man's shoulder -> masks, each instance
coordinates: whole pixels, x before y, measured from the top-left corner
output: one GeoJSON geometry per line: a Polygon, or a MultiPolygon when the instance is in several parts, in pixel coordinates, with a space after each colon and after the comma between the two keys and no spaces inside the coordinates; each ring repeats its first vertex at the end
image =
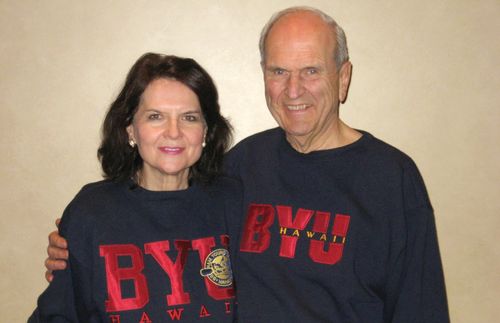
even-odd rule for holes
{"type": "Polygon", "coordinates": [[[269,129],[252,135],[242,140],[237,144],[235,146],[231,151],[236,150],[254,147],[262,147],[262,144],[268,145],[279,141],[284,136],[282,128],[277,127],[275,128],[269,129]]]}
{"type": "Polygon", "coordinates": [[[243,166],[242,163],[250,163],[253,161],[253,157],[258,156],[263,156],[270,152],[277,151],[275,149],[284,138],[284,134],[282,128],[272,128],[252,135],[242,140],[227,153],[224,160],[224,166],[225,172],[231,176],[239,177],[240,169],[243,166]]]}
{"type": "Polygon", "coordinates": [[[391,167],[391,166],[399,169],[412,168],[416,168],[415,164],[411,157],[401,150],[390,144],[366,132],[363,132],[365,137],[366,136],[370,139],[366,141],[369,142],[365,145],[366,151],[367,162],[373,165],[377,165],[384,168],[391,167]]]}
{"type": "Polygon", "coordinates": [[[242,184],[240,180],[236,178],[225,175],[219,175],[213,182],[206,186],[202,186],[204,192],[208,193],[212,196],[216,196],[223,199],[226,199],[231,196],[241,194],[242,188],[242,184]]]}
{"type": "Polygon", "coordinates": [[[242,140],[237,144],[227,153],[226,158],[226,162],[232,163],[237,160],[248,154],[253,154],[265,151],[269,151],[273,146],[277,146],[284,136],[282,128],[277,127],[260,132],[250,136],[242,140]]]}

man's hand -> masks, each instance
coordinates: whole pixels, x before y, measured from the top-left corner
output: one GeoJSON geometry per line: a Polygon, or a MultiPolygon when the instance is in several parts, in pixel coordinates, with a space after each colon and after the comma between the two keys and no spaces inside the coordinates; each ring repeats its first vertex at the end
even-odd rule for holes
{"type": "MultiPolygon", "coordinates": [[[[66,261],[68,258],[69,253],[67,249],[67,243],[65,239],[59,235],[58,230],[49,233],[49,244],[47,250],[48,257],[45,261],[45,266],[47,269],[45,276],[47,281],[50,282],[52,281],[53,277],[52,271],[57,270],[61,270],[66,268],[66,261]]],[[[60,219],[56,219],[56,226],[59,226],[60,219]]]]}

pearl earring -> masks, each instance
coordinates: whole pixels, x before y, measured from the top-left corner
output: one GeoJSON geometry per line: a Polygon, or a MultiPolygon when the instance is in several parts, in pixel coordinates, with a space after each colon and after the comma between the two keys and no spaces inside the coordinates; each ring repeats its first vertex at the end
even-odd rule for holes
{"type": "Polygon", "coordinates": [[[129,139],[129,142],[128,142],[130,146],[130,147],[134,148],[136,143],[135,143],[133,139],[129,139]]]}

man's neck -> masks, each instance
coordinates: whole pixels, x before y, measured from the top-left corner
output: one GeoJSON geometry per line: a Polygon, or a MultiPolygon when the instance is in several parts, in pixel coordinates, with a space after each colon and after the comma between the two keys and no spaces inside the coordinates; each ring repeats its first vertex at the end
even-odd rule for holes
{"type": "Polygon", "coordinates": [[[287,135],[287,140],[295,150],[301,153],[309,153],[315,151],[332,149],[342,147],[350,144],[358,140],[362,135],[360,132],[348,126],[339,119],[337,125],[330,131],[319,135],[299,136],[287,135]]]}

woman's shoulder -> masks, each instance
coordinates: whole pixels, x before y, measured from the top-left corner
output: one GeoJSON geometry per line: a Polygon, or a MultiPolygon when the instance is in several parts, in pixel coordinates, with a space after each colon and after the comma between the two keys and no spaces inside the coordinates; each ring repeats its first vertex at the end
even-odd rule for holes
{"type": "Polygon", "coordinates": [[[116,187],[121,186],[119,183],[109,180],[102,180],[94,182],[93,182],[83,185],[79,193],[92,194],[116,189],[116,187]]]}
{"type": "Polygon", "coordinates": [[[120,197],[122,194],[125,183],[119,183],[107,180],[100,181],[86,184],[81,189],[67,206],[64,211],[60,228],[67,232],[80,232],[95,225],[104,218],[108,217],[118,207],[124,207],[124,199],[120,197]]]}
{"type": "Polygon", "coordinates": [[[116,182],[109,180],[103,180],[95,182],[89,183],[84,185],[76,195],[73,201],[85,201],[90,199],[95,202],[105,199],[110,197],[110,195],[117,194],[124,187],[125,183],[116,182]]]}
{"type": "Polygon", "coordinates": [[[95,210],[106,209],[116,200],[121,196],[122,189],[125,184],[115,182],[108,180],[102,180],[97,182],[89,183],[83,186],[68,205],[65,210],[64,214],[70,213],[74,214],[85,213],[96,213],[95,210]]]}

